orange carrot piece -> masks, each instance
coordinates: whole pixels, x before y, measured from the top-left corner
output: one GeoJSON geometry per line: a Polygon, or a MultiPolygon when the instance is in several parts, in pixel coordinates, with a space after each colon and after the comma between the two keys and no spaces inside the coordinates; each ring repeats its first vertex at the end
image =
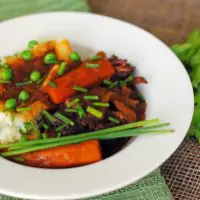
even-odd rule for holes
{"type": "Polygon", "coordinates": [[[87,62],[86,62],[82,64],[77,68],[63,76],[63,77],[59,78],[54,81],[58,87],[54,88],[50,86],[49,85],[43,88],[43,89],[50,97],[52,101],[56,104],[63,103],[67,97],[74,95],[77,91],[73,89],[73,86],[90,87],[101,82],[102,80],[110,78],[114,73],[114,69],[110,62],[106,59],[102,59],[92,63],[99,64],[99,68],[87,68],[86,66],[87,62]]]}
{"type": "Polygon", "coordinates": [[[58,168],[69,167],[85,165],[99,161],[102,159],[101,154],[100,145],[98,140],[90,140],[92,141],[83,142],[79,144],[66,145],[45,150],[42,150],[28,153],[22,154],[16,157],[22,157],[24,160],[23,164],[35,167],[50,168],[58,168]]]}

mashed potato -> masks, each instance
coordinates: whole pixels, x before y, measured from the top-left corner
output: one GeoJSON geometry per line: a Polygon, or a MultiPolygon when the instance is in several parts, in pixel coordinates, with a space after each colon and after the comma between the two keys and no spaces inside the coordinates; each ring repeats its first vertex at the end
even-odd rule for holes
{"type": "Polygon", "coordinates": [[[20,127],[21,129],[24,125],[24,120],[22,118],[18,117],[13,117],[11,113],[5,112],[0,112],[0,143],[3,144],[8,143],[12,143],[17,141],[21,138],[20,127]]]}

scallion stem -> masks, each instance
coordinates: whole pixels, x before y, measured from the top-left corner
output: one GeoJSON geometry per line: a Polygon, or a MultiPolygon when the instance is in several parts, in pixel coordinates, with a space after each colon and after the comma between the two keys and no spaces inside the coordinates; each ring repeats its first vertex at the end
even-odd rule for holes
{"type": "Polygon", "coordinates": [[[43,113],[44,117],[50,122],[54,125],[55,125],[55,121],[56,121],[54,117],[48,112],[44,110],[43,113]]]}
{"type": "Polygon", "coordinates": [[[109,103],[101,102],[95,102],[91,105],[99,107],[109,107],[111,105],[109,103]]]}
{"type": "Polygon", "coordinates": [[[87,100],[99,100],[99,96],[96,96],[92,95],[90,96],[84,96],[84,99],[87,100]]]}
{"type": "Polygon", "coordinates": [[[79,91],[85,93],[89,90],[86,88],[85,88],[78,86],[74,86],[73,89],[77,91],[79,91]]]}
{"type": "Polygon", "coordinates": [[[28,111],[32,109],[31,107],[21,107],[16,109],[17,112],[21,112],[28,111]]]}
{"type": "Polygon", "coordinates": [[[32,81],[30,80],[31,81],[21,82],[16,83],[16,87],[21,87],[27,85],[32,84],[32,81]]]}
{"type": "Polygon", "coordinates": [[[97,68],[101,65],[97,64],[91,63],[87,63],[86,66],[88,68],[97,68]]]}
{"type": "Polygon", "coordinates": [[[86,110],[87,112],[96,117],[99,118],[99,119],[103,117],[103,112],[100,111],[96,109],[91,106],[88,106],[86,110]]]}
{"type": "Polygon", "coordinates": [[[67,124],[70,124],[72,126],[76,125],[75,124],[73,121],[65,116],[58,112],[57,111],[54,115],[55,117],[67,124]]]}
{"type": "Polygon", "coordinates": [[[67,108],[71,108],[71,107],[81,101],[79,100],[81,99],[77,98],[73,100],[67,104],[67,108]]]}

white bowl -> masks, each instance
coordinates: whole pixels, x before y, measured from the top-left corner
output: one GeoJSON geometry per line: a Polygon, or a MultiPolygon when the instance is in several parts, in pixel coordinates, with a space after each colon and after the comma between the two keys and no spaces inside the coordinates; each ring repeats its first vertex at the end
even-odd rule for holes
{"type": "Polygon", "coordinates": [[[136,181],[145,176],[152,171],[157,168],[171,155],[179,145],[185,136],[191,122],[193,111],[193,92],[189,78],[182,64],[170,50],[167,46],[150,34],[143,30],[133,25],[111,18],[93,14],[79,13],[61,12],[57,13],[38,14],[22,17],[0,23],[0,55],[7,55],[26,48],[27,42],[32,39],[44,40],[61,38],[65,37],[72,41],[75,50],[86,56],[99,50],[103,50],[110,54],[115,54],[123,58],[127,58],[129,62],[137,67],[137,72],[148,80],[149,83],[140,88],[144,94],[148,104],[147,113],[147,118],[159,118],[165,122],[170,122],[173,128],[176,130],[174,134],[170,134],[138,137],[127,145],[123,150],[111,157],[98,163],[82,167],[67,169],[56,169],[56,170],[32,168],[16,164],[2,158],[0,160],[0,174],[1,180],[0,189],[0,193],[23,198],[38,199],[73,199],[87,197],[100,194],[114,190],[136,181]]]}

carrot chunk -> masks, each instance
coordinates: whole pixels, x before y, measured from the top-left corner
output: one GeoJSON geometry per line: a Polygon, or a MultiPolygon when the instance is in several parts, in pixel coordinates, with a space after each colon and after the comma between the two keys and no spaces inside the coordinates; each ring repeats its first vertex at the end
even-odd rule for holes
{"type": "Polygon", "coordinates": [[[79,166],[88,164],[96,162],[102,159],[99,141],[95,140],[91,140],[93,141],[89,141],[78,144],[67,145],[58,147],[55,147],[50,149],[37,151],[28,153],[22,154],[16,157],[20,157],[24,159],[24,164],[27,165],[35,167],[50,168],[59,168],[68,167],[79,166]]]}
{"type": "Polygon", "coordinates": [[[59,78],[54,81],[57,86],[58,87],[54,88],[50,86],[49,85],[43,88],[43,89],[50,97],[53,103],[57,104],[62,103],[64,102],[67,97],[74,95],[77,91],[73,89],[74,86],[89,87],[93,86],[101,82],[102,80],[110,78],[114,73],[114,69],[113,67],[108,60],[104,59],[102,59],[97,61],[94,63],[99,65],[99,67],[95,68],[87,68],[86,64],[88,63],[86,62],[82,64],[77,68],[63,76],[63,77],[59,78]]]}

